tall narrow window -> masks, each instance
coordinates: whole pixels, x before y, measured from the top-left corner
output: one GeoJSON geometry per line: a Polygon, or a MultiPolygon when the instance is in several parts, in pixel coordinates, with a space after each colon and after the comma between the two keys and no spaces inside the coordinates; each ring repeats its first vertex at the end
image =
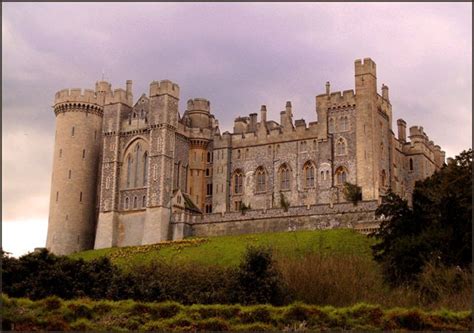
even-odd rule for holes
{"type": "Polygon", "coordinates": [[[130,154],[127,158],[127,172],[126,187],[129,188],[131,184],[130,180],[131,176],[131,166],[132,162],[130,154]]]}
{"type": "Polygon", "coordinates": [[[409,161],[410,167],[410,171],[413,171],[413,160],[411,157],[409,161]]]}
{"type": "Polygon", "coordinates": [[[329,124],[328,129],[329,133],[333,133],[335,130],[334,119],[332,118],[329,119],[329,124]]]}
{"type": "Polygon", "coordinates": [[[146,151],[145,152],[143,158],[143,186],[146,186],[147,184],[147,179],[148,161],[148,155],[146,151]]]}
{"type": "Polygon", "coordinates": [[[266,189],[266,180],[265,169],[264,171],[263,167],[259,167],[256,172],[257,184],[256,192],[264,192],[266,189]]]}
{"type": "Polygon", "coordinates": [[[59,196],[59,192],[57,192],[56,195],[56,202],[58,202],[59,196]]]}
{"type": "Polygon", "coordinates": [[[82,202],[82,196],[83,198],[82,192],[80,192],[80,202],[82,202]]]}
{"type": "Polygon", "coordinates": [[[209,151],[207,154],[207,162],[210,163],[211,161],[211,154],[209,151]]]}
{"type": "Polygon", "coordinates": [[[134,199],[133,208],[137,208],[137,198],[135,195],[134,199]]]}
{"type": "Polygon", "coordinates": [[[86,153],[85,149],[83,149],[82,156],[83,159],[85,159],[85,151],[86,153]]]}
{"type": "Polygon", "coordinates": [[[74,136],[75,132],[75,128],[73,125],[71,132],[71,136],[74,136]]]}
{"type": "Polygon", "coordinates": [[[290,172],[289,167],[285,164],[283,164],[280,168],[280,189],[283,190],[289,190],[290,188],[290,172]]]}
{"type": "Polygon", "coordinates": [[[381,172],[380,183],[381,181],[381,186],[384,187],[385,187],[386,183],[386,175],[385,170],[382,170],[381,172]]]}
{"type": "Polygon", "coordinates": [[[337,142],[336,147],[337,155],[345,155],[346,153],[346,144],[344,139],[343,138],[339,138],[337,142]]]}
{"type": "Polygon", "coordinates": [[[94,133],[94,140],[98,139],[97,138],[97,130],[95,130],[94,133]]]}
{"type": "Polygon", "coordinates": [[[142,207],[146,207],[146,196],[143,196],[142,199],[142,207]]]}
{"type": "Polygon", "coordinates": [[[343,185],[346,181],[347,176],[346,173],[345,169],[342,167],[340,167],[336,169],[336,177],[337,185],[343,185]]]}
{"type": "Polygon", "coordinates": [[[133,186],[136,187],[137,187],[138,173],[139,172],[138,169],[139,165],[138,160],[139,162],[141,147],[139,143],[136,145],[135,152],[136,150],[135,162],[136,160],[135,167],[134,182],[133,186]]]}
{"type": "Polygon", "coordinates": [[[69,170],[68,173],[68,179],[71,179],[71,170],[69,170]]]}
{"type": "Polygon", "coordinates": [[[238,194],[242,193],[242,181],[243,176],[239,169],[234,175],[234,193],[238,194]]]}
{"type": "Polygon", "coordinates": [[[308,188],[314,187],[314,167],[311,162],[307,162],[304,166],[305,183],[305,187],[308,188]]]}

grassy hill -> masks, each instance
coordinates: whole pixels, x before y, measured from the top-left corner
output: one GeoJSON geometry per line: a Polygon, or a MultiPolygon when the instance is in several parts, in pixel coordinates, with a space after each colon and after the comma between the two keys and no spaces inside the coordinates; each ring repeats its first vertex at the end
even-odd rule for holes
{"type": "Polygon", "coordinates": [[[202,238],[191,238],[180,241],[159,243],[152,245],[113,248],[85,251],[71,255],[72,258],[82,258],[86,260],[90,260],[104,256],[108,256],[113,262],[122,267],[126,267],[138,263],[145,263],[153,260],[190,261],[205,264],[214,264],[226,266],[237,265],[247,246],[251,245],[256,246],[271,246],[277,255],[287,257],[297,257],[309,252],[332,253],[350,254],[370,258],[370,246],[375,240],[349,229],[336,229],[332,230],[304,231],[253,234],[245,235],[202,238]]]}

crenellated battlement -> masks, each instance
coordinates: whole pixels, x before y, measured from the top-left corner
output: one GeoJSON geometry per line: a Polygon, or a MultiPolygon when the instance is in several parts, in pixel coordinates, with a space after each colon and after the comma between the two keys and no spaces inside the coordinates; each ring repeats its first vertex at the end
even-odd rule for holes
{"type": "Polygon", "coordinates": [[[356,104],[355,94],[354,90],[350,89],[352,90],[347,90],[335,92],[329,94],[323,94],[316,96],[316,101],[318,106],[322,106],[324,105],[328,108],[335,108],[352,106],[356,104]]]}
{"type": "Polygon", "coordinates": [[[360,75],[371,74],[376,77],[376,65],[374,61],[370,58],[364,58],[363,61],[360,59],[355,60],[354,65],[355,63],[355,74],[356,76],[360,75]]]}
{"type": "Polygon", "coordinates": [[[150,85],[150,91],[149,95],[150,97],[167,94],[177,99],[179,99],[179,86],[169,80],[163,80],[161,81],[153,81],[150,85]]]}
{"type": "Polygon", "coordinates": [[[95,104],[100,105],[100,99],[94,90],[88,89],[72,88],[74,89],[65,89],[58,91],[55,95],[54,104],[56,105],[62,103],[69,103],[67,102],[76,103],[82,103],[95,104]]]}
{"type": "Polygon", "coordinates": [[[203,111],[209,113],[210,111],[210,104],[209,100],[202,98],[196,98],[192,99],[189,99],[187,103],[187,110],[191,112],[196,111],[203,111]]]}
{"type": "Polygon", "coordinates": [[[425,132],[424,131],[422,126],[411,126],[409,129],[410,134],[410,138],[413,137],[422,137],[427,139],[427,136],[425,132]]]}
{"type": "Polygon", "coordinates": [[[129,104],[129,100],[128,99],[126,90],[125,90],[121,88],[117,88],[119,89],[114,89],[114,91],[108,93],[105,97],[105,104],[113,104],[118,103],[129,104]]]}

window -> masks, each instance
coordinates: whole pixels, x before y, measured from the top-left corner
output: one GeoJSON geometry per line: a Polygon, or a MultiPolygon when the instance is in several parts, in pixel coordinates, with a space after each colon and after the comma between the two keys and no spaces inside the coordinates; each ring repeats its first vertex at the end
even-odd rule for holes
{"type": "Polygon", "coordinates": [[[240,159],[241,157],[241,152],[239,149],[237,152],[237,159],[240,159]]]}
{"type": "Polygon", "coordinates": [[[141,147],[139,143],[135,146],[136,155],[135,162],[136,160],[135,167],[134,183],[133,186],[136,187],[137,187],[138,171],[138,163],[141,150],[141,147]]]}
{"type": "Polygon", "coordinates": [[[146,151],[145,152],[143,156],[143,186],[146,186],[147,184],[147,178],[148,160],[148,155],[146,151]]]}
{"type": "Polygon", "coordinates": [[[129,199],[127,196],[125,199],[125,209],[129,209],[129,199]]]}
{"type": "Polygon", "coordinates": [[[272,151],[272,147],[270,146],[268,146],[268,155],[270,155],[271,157],[272,151]]]}
{"type": "Polygon", "coordinates": [[[85,151],[86,153],[85,149],[83,149],[82,156],[83,159],[85,159],[85,151]]]}
{"type": "Polygon", "coordinates": [[[345,155],[346,153],[346,144],[344,139],[343,138],[339,138],[336,145],[336,151],[337,155],[345,155]]]}
{"type": "Polygon", "coordinates": [[[208,184],[207,185],[207,195],[210,196],[212,195],[212,183],[208,184]]]}
{"type": "Polygon", "coordinates": [[[132,160],[130,154],[127,158],[127,170],[126,187],[128,188],[130,187],[131,169],[132,160]]]}
{"type": "Polygon", "coordinates": [[[211,161],[211,154],[209,151],[207,154],[207,162],[210,163],[211,161]]]}
{"type": "Polygon", "coordinates": [[[266,178],[265,171],[262,166],[256,169],[256,175],[257,183],[256,192],[262,192],[266,191],[266,178]]]}
{"type": "Polygon", "coordinates": [[[75,128],[73,125],[71,132],[71,136],[74,136],[75,132],[75,128]]]}
{"type": "Polygon", "coordinates": [[[62,155],[62,149],[60,149],[59,152],[59,156],[61,159],[62,155]]]}
{"type": "Polygon", "coordinates": [[[386,183],[386,175],[385,170],[382,170],[381,173],[380,178],[380,182],[382,187],[385,187],[386,183]]]}
{"type": "Polygon", "coordinates": [[[235,211],[239,211],[241,207],[241,203],[243,202],[239,201],[235,201],[234,205],[235,211]]]}
{"type": "Polygon", "coordinates": [[[328,129],[329,133],[333,133],[335,131],[335,127],[334,120],[335,119],[331,118],[329,120],[329,125],[328,129]]]}
{"type": "Polygon", "coordinates": [[[283,164],[280,168],[279,172],[280,176],[280,189],[283,190],[289,190],[290,188],[290,172],[289,167],[285,164],[283,164]]]}
{"type": "Polygon", "coordinates": [[[320,174],[320,178],[321,180],[325,180],[324,173],[324,171],[321,171],[320,174]]]}
{"type": "Polygon", "coordinates": [[[206,176],[209,176],[210,175],[210,171],[208,167],[206,170],[206,176]]]}
{"type": "Polygon", "coordinates": [[[234,192],[235,194],[239,194],[242,193],[242,186],[243,176],[240,170],[238,170],[234,175],[234,192]]]}
{"type": "Polygon", "coordinates": [[[56,195],[56,202],[58,202],[59,196],[59,192],[57,192],[56,195]]]}
{"type": "Polygon", "coordinates": [[[309,162],[306,162],[303,169],[304,169],[305,185],[306,188],[310,188],[314,187],[314,167],[312,163],[308,161],[309,162]]]}
{"type": "Polygon", "coordinates": [[[328,180],[329,178],[329,173],[328,169],[325,173],[325,180],[328,180]]]}
{"type": "Polygon", "coordinates": [[[80,192],[80,202],[82,202],[82,196],[83,198],[82,192],[80,192]]]}
{"type": "Polygon", "coordinates": [[[410,167],[410,171],[413,171],[414,167],[413,169],[413,160],[411,157],[409,161],[410,167]]]}
{"type": "Polygon", "coordinates": [[[94,133],[94,140],[98,139],[97,138],[97,130],[95,130],[94,133]]]}
{"type": "Polygon", "coordinates": [[[142,199],[142,207],[146,207],[146,196],[143,196],[142,199]]]}
{"type": "Polygon", "coordinates": [[[343,131],[347,131],[349,129],[348,122],[348,118],[347,116],[343,116],[339,118],[340,124],[340,130],[343,131]]]}
{"type": "Polygon", "coordinates": [[[342,166],[337,168],[335,173],[336,175],[336,179],[337,185],[342,185],[346,182],[347,176],[346,170],[345,170],[342,166]]]}
{"type": "Polygon", "coordinates": [[[245,159],[246,159],[250,158],[249,149],[247,148],[245,152],[245,159]]]}
{"type": "Polygon", "coordinates": [[[68,179],[71,179],[71,170],[69,170],[68,173],[68,179]]]}
{"type": "Polygon", "coordinates": [[[135,195],[134,200],[133,208],[137,208],[137,198],[135,195]]]}

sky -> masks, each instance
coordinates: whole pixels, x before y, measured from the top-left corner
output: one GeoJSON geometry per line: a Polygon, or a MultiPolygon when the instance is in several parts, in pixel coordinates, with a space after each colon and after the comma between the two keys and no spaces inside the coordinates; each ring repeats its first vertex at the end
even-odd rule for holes
{"type": "Polygon", "coordinates": [[[354,60],[369,57],[376,61],[378,92],[383,83],[389,87],[394,119],[404,118],[408,126],[421,125],[430,138],[452,157],[472,145],[472,3],[116,3],[11,3],[2,3],[2,247],[16,256],[45,246],[49,205],[55,126],[55,118],[52,108],[55,91],[67,88],[95,88],[95,82],[103,77],[115,88],[125,88],[126,79],[133,80],[134,101],[149,90],[149,83],[154,80],[168,79],[180,85],[181,95],[179,107],[182,116],[188,99],[200,97],[211,100],[211,111],[219,121],[221,133],[232,129],[234,117],[259,111],[262,104],[267,104],[268,118],[279,121],[279,112],[285,109],[285,101],[292,101],[294,118],[316,121],[315,96],[324,92],[326,80],[331,82],[331,91],[354,89],[354,60]]]}

